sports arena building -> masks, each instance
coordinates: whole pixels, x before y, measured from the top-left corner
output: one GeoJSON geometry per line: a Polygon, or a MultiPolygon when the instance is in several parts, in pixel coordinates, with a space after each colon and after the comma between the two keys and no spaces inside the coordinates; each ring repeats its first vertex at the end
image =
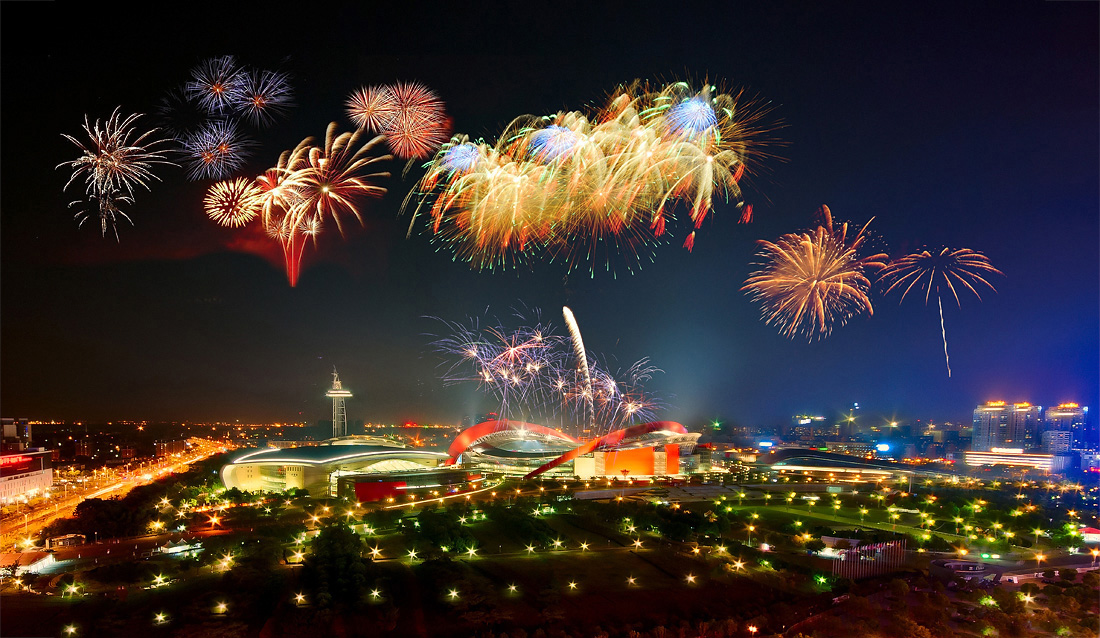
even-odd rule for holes
{"type": "Polygon", "coordinates": [[[411,490],[429,490],[453,494],[476,486],[485,474],[520,476],[530,478],[539,476],[620,477],[674,476],[681,473],[679,458],[692,452],[700,434],[687,432],[678,422],[655,422],[632,426],[584,442],[560,431],[534,424],[503,420],[490,420],[464,430],[452,441],[446,453],[406,448],[401,443],[375,437],[347,436],[331,439],[314,446],[286,448],[253,448],[239,451],[220,471],[224,486],[245,491],[281,491],[304,488],[312,494],[346,497],[362,503],[395,497],[411,490]]]}
{"type": "Polygon", "coordinates": [[[221,470],[221,478],[227,488],[237,488],[243,491],[283,491],[294,488],[307,490],[314,495],[337,495],[342,477],[347,485],[351,477],[375,477],[397,473],[421,473],[438,467],[447,459],[447,455],[439,452],[409,449],[390,441],[368,437],[340,437],[316,446],[281,449],[274,448],[248,449],[240,451],[221,470]]]}
{"type": "Polygon", "coordinates": [[[766,454],[761,454],[756,457],[756,464],[763,469],[772,471],[778,474],[794,473],[819,477],[862,478],[878,479],[898,475],[926,474],[914,466],[904,465],[894,462],[807,448],[786,448],[773,450],[766,454]]]}
{"type": "Polygon", "coordinates": [[[679,461],[681,455],[690,455],[701,434],[690,433],[679,423],[664,421],[631,426],[588,441],[581,441],[561,431],[534,424],[505,420],[489,420],[461,432],[447,450],[450,464],[487,471],[530,478],[542,475],[575,476],[586,478],[611,476],[622,477],[670,476],[680,474],[679,461]]]}

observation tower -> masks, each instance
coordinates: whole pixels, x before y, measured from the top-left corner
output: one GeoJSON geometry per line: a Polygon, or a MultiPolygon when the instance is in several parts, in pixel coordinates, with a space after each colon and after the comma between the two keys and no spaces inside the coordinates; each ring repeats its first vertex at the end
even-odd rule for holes
{"type": "Polygon", "coordinates": [[[333,378],[333,387],[326,393],[326,397],[332,398],[333,402],[333,438],[347,436],[347,423],[345,403],[345,399],[353,396],[351,392],[342,388],[342,385],[334,365],[333,378]]]}

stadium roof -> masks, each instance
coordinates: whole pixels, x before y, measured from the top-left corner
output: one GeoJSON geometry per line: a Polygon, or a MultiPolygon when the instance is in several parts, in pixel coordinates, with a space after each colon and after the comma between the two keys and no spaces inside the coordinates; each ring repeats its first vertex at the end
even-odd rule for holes
{"type": "Polygon", "coordinates": [[[233,465],[248,464],[290,464],[323,465],[344,462],[359,461],[373,457],[405,458],[414,457],[441,459],[448,458],[444,453],[388,446],[380,446],[354,444],[346,445],[307,446],[294,448],[280,449],[273,448],[247,449],[232,457],[229,463],[233,465]]]}

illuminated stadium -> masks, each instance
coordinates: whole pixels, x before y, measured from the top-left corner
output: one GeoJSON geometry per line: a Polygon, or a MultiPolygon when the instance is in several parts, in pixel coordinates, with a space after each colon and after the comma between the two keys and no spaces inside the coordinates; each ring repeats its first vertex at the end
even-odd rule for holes
{"type": "Polygon", "coordinates": [[[653,422],[628,427],[588,441],[579,440],[561,431],[534,424],[505,420],[491,420],[476,425],[460,433],[448,448],[449,463],[469,468],[531,478],[544,474],[574,476],[585,478],[601,476],[665,476],[679,474],[679,458],[692,452],[700,434],[689,433],[681,424],[668,421],[653,422]]]}
{"type": "Polygon", "coordinates": [[[307,490],[314,495],[336,495],[341,478],[352,476],[376,476],[415,472],[419,473],[438,468],[448,455],[438,452],[409,449],[391,444],[379,444],[366,438],[353,443],[346,437],[314,447],[245,449],[239,452],[221,470],[221,478],[227,488],[237,488],[243,491],[283,491],[294,488],[307,490]]]}
{"type": "Polygon", "coordinates": [[[821,450],[805,448],[788,448],[775,450],[757,457],[756,463],[766,468],[780,473],[793,472],[811,475],[845,475],[849,478],[867,477],[872,478],[891,476],[897,474],[924,474],[914,467],[889,461],[872,459],[861,456],[833,453],[821,450]]]}

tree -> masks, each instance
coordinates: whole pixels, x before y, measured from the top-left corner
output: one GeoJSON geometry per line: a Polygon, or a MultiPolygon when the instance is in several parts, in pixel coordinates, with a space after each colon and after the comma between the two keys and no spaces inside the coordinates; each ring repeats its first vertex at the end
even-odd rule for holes
{"type": "Polygon", "coordinates": [[[304,560],[303,579],[312,592],[317,605],[325,608],[335,603],[358,603],[362,598],[368,582],[368,563],[363,558],[364,543],[360,537],[346,525],[337,523],[323,528],[312,542],[311,551],[304,560]]]}
{"type": "Polygon", "coordinates": [[[909,585],[904,581],[900,579],[892,579],[887,585],[887,590],[893,598],[900,600],[907,596],[910,590],[909,585]]]}
{"type": "Polygon", "coordinates": [[[1100,587],[1100,573],[1093,571],[1085,573],[1082,578],[1082,584],[1086,587],[1094,589],[1100,587]]]}
{"type": "Polygon", "coordinates": [[[1073,582],[1076,580],[1078,573],[1076,569],[1072,568],[1064,568],[1059,571],[1060,579],[1067,582],[1073,582]]]}

